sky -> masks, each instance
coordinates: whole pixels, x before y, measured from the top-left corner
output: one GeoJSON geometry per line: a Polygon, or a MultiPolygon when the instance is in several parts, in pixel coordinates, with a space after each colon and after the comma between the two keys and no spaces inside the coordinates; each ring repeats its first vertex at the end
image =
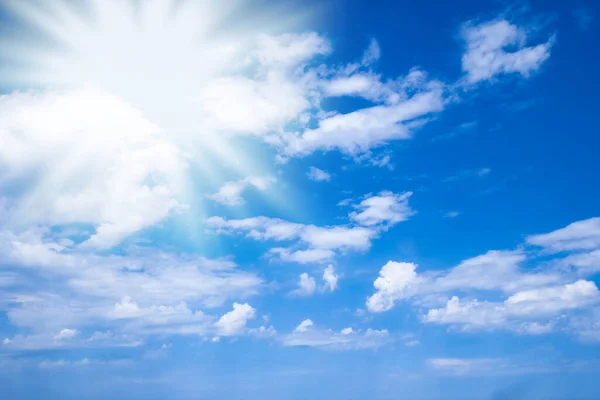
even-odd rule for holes
{"type": "Polygon", "coordinates": [[[4,399],[329,399],[594,400],[600,391],[600,216],[598,92],[600,4],[593,1],[391,1],[107,0],[4,0],[0,5],[0,397],[4,399]]]}

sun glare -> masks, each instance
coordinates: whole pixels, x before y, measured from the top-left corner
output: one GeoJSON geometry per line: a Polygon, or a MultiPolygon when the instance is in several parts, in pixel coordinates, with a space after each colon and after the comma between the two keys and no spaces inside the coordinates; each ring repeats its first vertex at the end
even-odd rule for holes
{"type": "Polygon", "coordinates": [[[0,56],[5,66],[0,79],[0,86],[16,89],[70,90],[89,88],[118,97],[140,111],[147,120],[159,127],[159,135],[185,152],[202,175],[202,180],[215,184],[224,180],[224,169],[241,175],[266,173],[268,168],[245,150],[232,144],[227,136],[213,131],[203,118],[195,100],[212,80],[235,73],[243,75],[247,54],[254,39],[263,34],[293,31],[299,27],[298,13],[284,13],[296,19],[274,17],[252,2],[241,0],[149,0],[145,1],[93,0],[78,2],[63,0],[7,0],[3,6],[18,18],[10,43],[2,43],[0,56]]]}

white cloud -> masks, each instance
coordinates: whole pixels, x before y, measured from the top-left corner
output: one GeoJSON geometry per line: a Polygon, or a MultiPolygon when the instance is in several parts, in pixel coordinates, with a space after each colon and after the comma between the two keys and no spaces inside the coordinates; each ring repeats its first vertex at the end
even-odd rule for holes
{"type": "Polygon", "coordinates": [[[561,286],[547,287],[518,292],[509,297],[504,303],[514,309],[513,313],[525,315],[532,313],[554,313],[573,308],[580,308],[600,300],[600,293],[594,282],[589,281],[579,280],[573,283],[561,286]]]}
{"type": "Polygon", "coordinates": [[[380,58],[381,54],[381,50],[378,41],[372,38],[367,49],[363,55],[361,62],[362,65],[369,65],[376,61],[380,58]]]}
{"type": "Polygon", "coordinates": [[[58,334],[54,336],[54,339],[59,341],[72,339],[73,338],[78,335],[78,331],[73,329],[62,329],[58,334]]]}
{"type": "Polygon", "coordinates": [[[406,289],[417,280],[416,265],[412,263],[401,263],[390,261],[382,267],[379,276],[373,284],[377,291],[375,294],[368,298],[366,305],[370,312],[380,312],[390,310],[394,305],[397,300],[404,297],[406,289]]]}
{"type": "Polygon", "coordinates": [[[390,310],[397,301],[410,298],[426,300],[428,296],[454,291],[502,291],[508,293],[513,293],[522,289],[534,288],[561,282],[563,278],[558,273],[550,272],[536,272],[526,273],[520,268],[520,264],[525,261],[525,255],[519,251],[490,251],[482,255],[465,260],[456,266],[445,271],[430,271],[420,274],[416,273],[416,265],[411,263],[401,263],[390,261],[380,270],[380,277],[376,279],[374,285],[377,290],[367,301],[367,308],[373,312],[380,312],[390,310]]]}
{"type": "Polygon", "coordinates": [[[285,248],[274,248],[269,250],[269,254],[274,254],[278,256],[280,260],[287,262],[293,262],[301,264],[323,263],[329,261],[336,256],[334,251],[325,249],[311,249],[291,251],[285,248]]]}
{"type": "Polygon", "coordinates": [[[586,252],[574,254],[568,256],[558,262],[561,265],[568,267],[575,267],[580,274],[585,275],[591,275],[600,271],[600,249],[589,252],[586,252]]]}
{"type": "Polygon", "coordinates": [[[0,96],[0,140],[3,144],[0,150],[0,183],[4,187],[20,189],[9,193],[15,193],[17,197],[8,198],[11,218],[8,222],[12,227],[26,227],[37,224],[60,225],[81,223],[94,225],[95,231],[83,245],[90,247],[110,248],[129,235],[163,220],[182,205],[179,200],[185,174],[186,162],[182,152],[162,137],[161,129],[143,117],[141,112],[119,98],[99,90],[88,88],[66,92],[18,93],[0,96]]]}
{"type": "Polygon", "coordinates": [[[207,225],[222,234],[233,234],[246,233],[246,237],[258,240],[269,240],[281,242],[293,242],[308,248],[302,249],[291,249],[278,247],[271,249],[269,253],[278,255],[282,261],[291,261],[300,263],[327,262],[334,256],[336,251],[367,251],[371,245],[371,240],[377,236],[378,232],[370,228],[357,226],[353,227],[344,225],[324,227],[294,223],[275,218],[261,217],[248,218],[239,220],[227,220],[221,217],[211,217],[206,221],[207,225]]]}
{"type": "Polygon", "coordinates": [[[493,329],[506,324],[506,317],[505,310],[501,304],[496,304],[474,300],[465,302],[461,302],[457,296],[453,296],[447,303],[445,307],[437,309],[430,309],[424,317],[424,322],[442,324],[448,324],[461,327],[466,330],[473,329],[493,329]]]}
{"type": "Polygon", "coordinates": [[[345,328],[339,332],[332,331],[331,329],[322,329],[316,328],[311,320],[305,320],[291,333],[282,337],[282,342],[284,346],[298,346],[313,347],[328,350],[349,350],[376,349],[390,343],[394,340],[389,334],[388,330],[374,330],[369,328],[365,331],[355,331],[351,328],[345,328]]]}
{"type": "Polygon", "coordinates": [[[32,332],[28,336],[18,335],[12,338],[10,348],[47,348],[72,346],[108,346],[131,345],[152,334],[190,335],[209,335],[213,330],[214,317],[197,307],[209,308],[221,305],[224,301],[242,299],[257,293],[263,281],[255,275],[238,270],[236,264],[228,259],[208,259],[191,255],[175,255],[147,249],[136,249],[120,255],[98,255],[65,249],[53,242],[49,233],[40,236],[39,231],[17,236],[3,232],[0,236],[0,251],[4,260],[19,268],[31,279],[40,283],[31,289],[21,286],[8,287],[2,305],[12,326],[32,332]],[[91,340],[86,332],[100,325],[110,324],[115,333],[101,338],[97,335],[91,340]],[[65,326],[82,333],[68,340],[53,339],[65,326]],[[194,304],[195,310],[191,310],[187,304],[194,304]],[[38,280],[41,273],[45,280],[38,280]],[[46,281],[52,282],[50,289],[46,281]]]}
{"type": "Polygon", "coordinates": [[[585,220],[574,222],[565,227],[546,234],[531,235],[527,237],[527,243],[533,245],[540,246],[551,252],[569,251],[578,250],[590,250],[600,248],[600,217],[596,217],[585,220]]]}
{"type": "Polygon", "coordinates": [[[124,297],[120,302],[115,304],[114,309],[108,313],[108,318],[122,321],[126,326],[127,332],[146,333],[169,333],[192,334],[203,334],[209,330],[208,325],[210,317],[204,315],[203,311],[192,311],[185,302],[173,305],[153,305],[146,307],[141,307],[129,297],[124,297]]]}
{"type": "Polygon", "coordinates": [[[294,329],[294,332],[304,332],[314,325],[312,320],[308,319],[304,320],[294,329]]]}
{"type": "Polygon", "coordinates": [[[328,265],[325,269],[322,276],[323,282],[322,286],[318,287],[314,278],[305,273],[301,273],[297,289],[291,292],[292,295],[299,296],[311,296],[318,290],[326,292],[332,292],[336,290],[339,277],[335,273],[333,265],[328,265]]]}
{"type": "Polygon", "coordinates": [[[327,172],[318,168],[311,166],[307,175],[311,179],[315,181],[330,181],[331,179],[331,175],[327,172]]]}
{"type": "Polygon", "coordinates": [[[217,202],[232,206],[241,205],[245,203],[245,200],[240,195],[249,187],[253,187],[259,190],[264,191],[277,180],[272,177],[249,177],[236,181],[225,182],[215,194],[207,196],[217,202]]]}
{"type": "Polygon", "coordinates": [[[306,273],[302,273],[299,280],[298,285],[298,289],[291,292],[292,295],[301,296],[311,296],[316,290],[316,284],[315,280],[306,273]]]}
{"type": "Polygon", "coordinates": [[[477,300],[462,301],[456,296],[452,297],[443,308],[435,309],[430,309],[424,317],[424,321],[430,323],[447,324],[467,330],[504,328],[527,334],[537,334],[546,333],[552,330],[552,325],[548,323],[544,324],[537,321],[527,321],[532,318],[543,318],[555,315],[568,310],[578,308],[584,308],[600,301],[600,293],[593,282],[580,280],[571,284],[549,287],[518,292],[506,299],[503,303],[489,302],[481,302],[477,300]]]}
{"type": "Polygon", "coordinates": [[[442,90],[434,88],[409,98],[396,104],[375,106],[354,111],[347,114],[337,114],[319,121],[318,127],[314,129],[307,129],[300,135],[288,134],[283,137],[285,144],[283,151],[287,156],[301,157],[319,150],[324,151],[338,150],[346,154],[355,155],[365,152],[372,148],[383,145],[392,140],[407,139],[411,136],[411,122],[434,112],[442,111],[443,107],[442,90]]]}
{"type": "Polygon", "coordinates": [[[253,328],[248,331],[249,335],[253,336],[260,339],[265,339],[272,338],[276,336],[277,336],[277,332],[273,326],[269,326],[267,327],[263,325],[262,325],[258,328],[253,328]]]}
{"type": "Polygon", "coordinates": [[[332,292],[336,290],[338,282],[339,276],[335,274],[335,271],[333,265],[328,265],[325,269],[323,275],[324,286],[324,290],[332,292]]]}
{"type": "Polygon", "coordinates": [[[462,57],[462,69],[467,75],[467,81],[471,83],[492,79],[495,75],[517,73],[524,77],[528,77],[534,72],[549,58],[553,40],[552,38],[546,42],[531,46],[527,46],[527,31],[503,19],[499,19],[478,24],[468,23],[463,28],[463,37],[466,42],[466,50],[462,57]]]}
{"type": "Polygon", "coordinates": [[[247,322],[255,317],[255,309],[246,303],[242,304],[237,303],[233,303],[233,310],[223,315],[214,325],[219,329],[219,333],[224,336],[232,336],[241,333],[245,328],[247,322]]]}
{"type": "Polygon", "coordinates": [[[409,198],[412,196],[412,192],[406,192],[402,194],[397,194],[387,191],[383,191],[376,195],[372,195],[367,197],[359,204],[354,207],[359,211],[349,213],[350,219],[364,226],[370,227],[384,224],[388,226],[392,226],[399,222],[405,221],[414,214],[408,203],[409,198]]]}

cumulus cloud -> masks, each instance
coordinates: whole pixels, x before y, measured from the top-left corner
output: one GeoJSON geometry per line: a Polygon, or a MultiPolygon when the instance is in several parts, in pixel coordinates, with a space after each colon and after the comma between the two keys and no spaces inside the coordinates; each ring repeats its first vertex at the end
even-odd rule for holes
{"type": "Polygon", "coordinates": [[[576,251],[566,257],[540,262],[538,267],[525,266],[526,262],[536,260],[528,260],[527,253],[522,250],[506,251],[492,251],[466,260],[447,270],[430,270],[418,273],[416,264],[390,261],[383,267],[374,283],[375,293],[367,299],[366,305],[370,312],[381,312],[389,310],[399,301],[409,301],[424,311],[422,322],[448,325],[455,329],[467,331],[480,330],[504,329],[523,334],[543,334],[558,329],[586,332],[585,323],[578,322],[577,328],[565,328],[575,323],[563,321],[585,321],[570,311],[577,310],[592,310],[600,301],[600,293],[595,283],[578,277],[594,274],[596,260],[594,246],[593,219],[578,222],[548,234],[536,235],[526,238],[529,244],[543,246],[550,252],[569,250],[576,251]],[[503,301],[498,301],[498,295],[505,296],[503,301]],[[564,269],[575,266],[575,270],[564,269]]]}
{"type": "Polygon", "coordinates": [[[412,192],[408,192],[401,194],[397,194],[387,191],[383,191],[376,195],[372,195],[367,197],[354,207],[358,210],[349,214],[350,219],[364,226],[375,226],[384,224],[388,226],[392,226],[407,219],[414,214],[408,203],[409,198],[412,196],[412,192]]]}
{"type": "Polygon", "coordinates": [[[492,79],[495,75],[506,74],[519,74],[524,77],[528,77],[539,68],[550,56],[553,38],[545,42],[535,45],[527,46],[528,37],[525,29],[517,26],[504,19],[500,19],[477,24],[467,23],[463,28],[463,37],[466,43],[466,50],[462,57],[462,68],[466,75],[466,79],[470,84],[492,79]]]}
{"type": "Polygon", "coordinates": [[[500,291],[508,293],[513,293],[521,289],[534,288],[561,282],[563,278],[558,272],[536,272],[526,273],[519,265],[527,259],[521,251],[490,251],[482,255],[467,259],[450,269],[441,271],[429,271],[419,274],[415,273],[417,266],[412,263],[389,262],[381,269],[379,278],[375,279],[374,286],[378,291],[367,300],[368,309],[374,312],[386,311],[392,308],[397,301],[410,298],[427,296],[454,291],[500,291]]]}
{"type": "Polygon", "coordinates": [[[298,288],[291,292],[292,295],[299,296],[309,296],[314,294],[317,290],[324,292],[334,292],[337,288],[339,276],[335,274],[335,270],[333,265],[328,265],[325,269],[322,276],[323,284],[318,286],[315,279],[306,273],[301,273],[298,284],[298,288]]]}
{"type": "Polygon", "coordinates": [[[593,282],[580,280],[571,284],[529,290],[518,292],[507,298],[503,303],[472,300],[462,301],[456,296],[452,297],[443,308],[429,310],[423,320],[429,323],[448,324],[467,330],[505,328],[529,334],[537,334],[546,333],[553,329],[551,324],[541,324],[534,320],[542,317],[555,316],[561,312],[577,308],[582,308],[600,302],[600,292],[593,282]],[[534,322],[528,321],[533,318],[534,322]]]}
{"type": "Polygon", "coordinates": [[[416,269],[416,265],[412,263],[401,263],[390,261],[382,267],[379,273],[379,277],[375,280],[374,285],[377,291],[375,294],[368,298],[366,305],[370,312],[380,312],[390,310],[394,305],[395,301],[404,297],[405,291],[417,278],[416,269]]]}
{"type": "Polygon", "coordinates": [[[233,303],[233,310],[223,315],[215,324],[218,329],[220,334],[224,336],[232,336],[241,333],[245,328],[247,322],[255,317],[255,309],[246,303],[242,304],[237,303],[233,303]]]}
{"type": "Polygon", "coordinates": [[[298,283],[298,288],[291,293],[292,295],[299,296],[309,296],[313,294],[316,290],[317,286],[315,280],[306,273],[302,273],[300,276],[300,279],[298,283]]]}

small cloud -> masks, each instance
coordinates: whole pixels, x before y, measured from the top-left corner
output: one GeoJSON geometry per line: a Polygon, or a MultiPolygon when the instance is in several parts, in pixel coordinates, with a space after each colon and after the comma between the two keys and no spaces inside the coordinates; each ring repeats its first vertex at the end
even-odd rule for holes
{"type": "Polygon", "coordinates": [[[430,141],[435,142],[443,140],[447,140],[451,139],[468,134],[473,134],[477,125],[477,121],[470,121],[462,124],[452,130],[448,133],[443,134],[435,136],[430,141]]]}
{"type": "Polygon", "coordinates": [[[545,42],[527,46],[529,32],[525,28],[517,26],[504,19],[497,19],[481,23],[468,22],[464,25],[462,34],[466,44],[466,49],[462,57],[462,68],[466,75],[466,81],[470,84],[475,84],[479,82],[492,80],[496,75],[517,74],[526,79],[540,68],[543,63],[550,57],[550,51],[554,42],[553,35],[545,42]]]}
{"type": "Polygon", "coordinates": [[[470,178],[483,177],[488,176],[491,172],[491,168],[485,167],[484,168],[464,170],[459,171],[454,175],[443,179],[443,182],[447,182],[447,183],[460,181],[465,180],[470,178]]]}
{"type": "Polygon", "coordinates": [[[255,309],[246,303],[242,304],[237,303],[233,303],[233,310],[225,314],[215,323],[215,327],[219,330],[221,335],[226,336],[233,336],[242,332],[245,328],[247,322],[255,317],[255,309]]]}
{"type": "Polygon", "coordinates": [[[455,218],[459,216],[460,214],[460,212],[456,211],[448,211],[450,212],[446,212],[444,215],[445,218],[455,218]]]}
{"type": "Polygon", "coordinates": [[[54,339],[58,341],[68,340],[73,338],[78,335],[78,331],[73,329],[62,329],[58,334],[54,336],[54,339]]]}
{"type": "Polygon", "coordinates": [[[491,171],[491,169],[489,168],[483,168],[478,171],[478,176],[480,176],[480,177],[488,175],[491,171]]]}
{"type": "Polygon", "coordinates": [[[331,175],[327,172],[318,168],[311,166],[310,168],[309,166],[309,171],[307,175],[311,180],[318,181],[330,181],[331,179],[331,175]]]}
{"type": "Polygon", "coordinates": [[[307,320],[303,320],[294,330],[294,332],[305,332],[311,327],[314,325],[313,321],[309,319],[305,319],[307,320]]]}
{"type": "Polygon", "coordinates": [[[248,177],[240,180],[225,182],[215,194],[209,195],[207,197],[219,203],[231,206],[237,206],[245,203],[242,193],[249,187],[253,187],[258,190],[263,191],[267,189],[272,184],[276,182],[276,178],[272,177],[248,177]]]}
{"type": "Polygon", "coordinates": [[[298,296],[311,296],[316,290],[316,283],[314,279],[306,273],[302,273],[299,280],[297,289],[291,292],[291,295],[298,296]]]}
{"type": "Polygon", "coordinates": [[[323,289],[331,292],[335,291],[337,287],[339,276],[335,274],[335,271],[333,265],[328,265],[328,267],[324,270],[323,277],[324,285],[323,289]]]}

